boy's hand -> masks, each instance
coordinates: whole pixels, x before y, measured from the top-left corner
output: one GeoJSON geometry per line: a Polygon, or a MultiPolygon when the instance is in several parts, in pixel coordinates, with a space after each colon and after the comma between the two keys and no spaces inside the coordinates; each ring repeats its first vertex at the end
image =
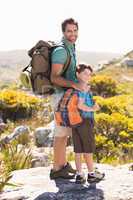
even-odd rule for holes
{"type": "Polygon", "coordinates": [[[95,104],[93,107],[94,111],[96,111],[100,110],[100,106],[96,103],[95,104]]]}

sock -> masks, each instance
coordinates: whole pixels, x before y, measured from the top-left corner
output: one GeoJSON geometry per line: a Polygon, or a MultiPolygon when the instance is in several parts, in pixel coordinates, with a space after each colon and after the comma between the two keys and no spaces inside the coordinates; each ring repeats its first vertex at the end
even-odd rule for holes
{"type": "Polygon", "coordinates": [[[82,172],[76,172],[76,175],[84,176],[84,173],[82,172]]]}
{"type": "Polygon", "coordinates": [[[63,168],[64,167],[66,167],[68,163],[64,164],[63,168]]]}
{"type": "Polygon", "coordinates": [[[87,173],[90,175],[94,175],[96,173],[93,171],[87,173]]]}

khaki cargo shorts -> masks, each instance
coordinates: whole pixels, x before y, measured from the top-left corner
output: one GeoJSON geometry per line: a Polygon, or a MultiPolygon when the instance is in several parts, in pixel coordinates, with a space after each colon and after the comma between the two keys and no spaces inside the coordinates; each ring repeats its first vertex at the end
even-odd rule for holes
{"type": "MultiPolygon", "coordinates": [[[[55,123],[55,127],[54,136],[57,137],[71,136],[72,134],[72,129],[68,127],[58,126],[56,123],[55,119],[54,118],[55,123]]],[[[55,112],[56,109],[60,100],[64,93],[65,92],[61,92],[59,93],[55,93],[51,95],[50,99],[50,103],[53,111],[55,112]]]]}

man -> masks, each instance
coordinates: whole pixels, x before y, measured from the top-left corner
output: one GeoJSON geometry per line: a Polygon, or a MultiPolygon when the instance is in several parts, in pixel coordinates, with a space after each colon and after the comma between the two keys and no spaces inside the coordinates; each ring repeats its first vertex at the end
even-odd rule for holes
{"type": "MultiPolygon", "coordinates": [[[[61,43],[63,45],[58,47],[53,51],[52,56],[52,62],[51,79],[52,83],[57,86],[56,94],[52,96],[54,110],[57,106],[60,99],[64,93],[65,89],[71,87],[75,89],[83,90],[87,90],[87,88],[83,87],[78,81],[76,77],[76,62],[75,47],[75,43],[77,39],[78,35],[78,24],[74,19],[70,18],[71,19],[67,19],[62,23],[62,27],[63,37],[61,43]],[[71,58],[70,63],[65,74],[61,75],[63,68],[65,65],[68,59],[68,51],[69,53],[71,58]]],[[[66,150],[67,140],[68,136],[71,136],[71,129],[69,128],[58,126],[56,125],[55,129],[54,146],[54,161],[53,168],[50,173],[50,178],[52,179],[61,178],[65,178],[69,179],[73,178],[76,172],[66,160],[66,150]]]]}

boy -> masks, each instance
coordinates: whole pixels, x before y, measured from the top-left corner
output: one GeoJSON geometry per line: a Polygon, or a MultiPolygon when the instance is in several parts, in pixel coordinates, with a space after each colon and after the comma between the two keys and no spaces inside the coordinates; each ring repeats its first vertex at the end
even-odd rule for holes
{"type": "MultiPolygon", "coordinates": [[[[104,178],[105,174],[103,174],[99,172],[94,172],[93,161],[93,155],[95,148],[95,142],[93,130],[94,126],[94,111],[100,110],[98,105],[94,103],[91,91],[90,92],[90,88],[88,85],[88,92],[87,90],[81,91],[78,90],[78,95],[79,99],[78,101],[78,105],[77,105],[81,116],[83,120],[81,124],[76,127],[72,128],[72,134],[74,147],[75,157],[75,162],[77,171],[76,178],[76,183],[83,183],[86,181],[84,176],[82,172],[82,163],[81,159],[83,154],[88,170],[88,175],[87,180],[89,183],[92,182],[98,182],[104,178]]],[[[80,64],[77,69],[76,72],[77,77],[80,84],[86,87],[87,86],[90,79],[93,71],[91,67],[83,64],[80,64]]]]}

